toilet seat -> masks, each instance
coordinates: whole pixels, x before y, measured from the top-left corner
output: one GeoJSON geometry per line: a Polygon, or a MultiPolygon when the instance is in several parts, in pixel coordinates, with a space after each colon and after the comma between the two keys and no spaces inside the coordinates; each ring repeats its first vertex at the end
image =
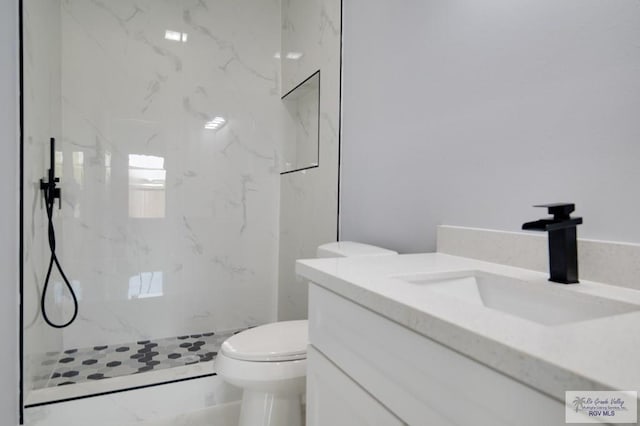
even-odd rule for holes
{"type": "Polygon", "coordinates": [[[246,330],[227,339],[221,347],[221,353],[229,358],[242,361],[259,362],[282,362],[306,359],[308,340],[308,320],[286,321],[268,324],[246,330]]]}
{"type": "Polygon", "coordinates": [[[307,359],[303,359],[283,362],[260,362],[237,360],[221,354],[217,358],[216,363],[217,373],[236,386],[244,388],[261,389],[266,384],[266,389],[279,390],[282,385],[286,385],[289,381],[304,379],[306,376],[307,359]]]}

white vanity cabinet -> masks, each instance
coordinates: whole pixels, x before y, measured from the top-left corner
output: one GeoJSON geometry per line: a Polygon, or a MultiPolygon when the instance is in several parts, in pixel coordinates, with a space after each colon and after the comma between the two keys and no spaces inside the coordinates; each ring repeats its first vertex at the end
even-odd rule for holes
{"type": "Polygon", "coordinates": [[[565,425],[564,404],[442,345],[354,302],[312,283],[310,287],[309,322],[310,344],[308,362],[307,403],[307,426],[403,425],[422,426],[473,425],[510,426],[519,425],[544,426],[565,425]]]}

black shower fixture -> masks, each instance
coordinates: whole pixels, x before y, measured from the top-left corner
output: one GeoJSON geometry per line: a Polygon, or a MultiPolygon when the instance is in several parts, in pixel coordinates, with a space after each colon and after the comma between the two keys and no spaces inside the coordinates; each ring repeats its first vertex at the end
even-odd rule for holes
{"type": "Polygon", "coordinates": [[[74,291],[68,279],[61,266],[56,254],[56,245],[55,230],[53,220],[53,212],[56,198],[58,201],[58,208],[61,209],[61,188],[56,187],[60,181],[59,177],[55,177],[55,138],[50,138],[50,167],[48,171],[48,181],[46,182],[40,178],[40,188],[43,192],[43,195],[48,222],[48,242],[51,254],[48,268],[43,288],[40,302],[42,314],[46,323],[52,327],[57,328],[64,328],[72,324],[78,315],[78,302],[74,291]],[[74,305],[74,312],[72,317],[68,322],[61,324],[56,324],[50,320],[46,312],[45,301],[48,287],[54,263],[71,295],[74,305]]]}

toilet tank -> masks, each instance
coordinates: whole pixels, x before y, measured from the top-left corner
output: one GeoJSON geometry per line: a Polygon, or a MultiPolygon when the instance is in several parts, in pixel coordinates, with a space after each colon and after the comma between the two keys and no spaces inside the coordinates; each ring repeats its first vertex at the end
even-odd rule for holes
{"type": "Polygon", "coordinates": [[[397,252],[371,245],[348,241],[338,241],[320,245],[317,250],[317,258],[351,257],[385,255],[391,255],[398,254],[397,252]]]}

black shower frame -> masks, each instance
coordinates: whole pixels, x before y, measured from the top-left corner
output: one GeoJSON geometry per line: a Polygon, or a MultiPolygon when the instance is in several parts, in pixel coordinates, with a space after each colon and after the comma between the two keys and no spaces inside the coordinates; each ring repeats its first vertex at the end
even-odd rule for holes
{"type": "MultiPolygon", "coordinates": [[[[105,392],[32,404],[25,406],[24,401],[24,318],[24,232],[23,228],[24,222],[24,83],[24,19],[23,8],[24,0],[18,0],[18,18],[19,40],[18,58],[19,64],[19,185],[19,308],[19,387],[18,391],[19,415],[19,424],[24,425],[24,409],[34,407],[59,403],[146,388],[214,376],[215,373],[133,387],[129,387],[105,392]]],[[[340,190],[342,143],[342,122],[343,34],[343,0],[340,0],[340,43],[339,66],[340,70],[339,81],[338,145],[338,167],[337,204],[336,215],[337,219],[336,228],[336,239],[340,240],[340,190]]]]}

